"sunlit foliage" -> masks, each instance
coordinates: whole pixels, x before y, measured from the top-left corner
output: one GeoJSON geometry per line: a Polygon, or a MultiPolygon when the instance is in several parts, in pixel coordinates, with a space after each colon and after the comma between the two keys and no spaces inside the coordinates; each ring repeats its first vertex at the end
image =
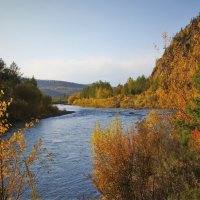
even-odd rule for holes
{"type": "MultiPolygon", "coordinates": [[[[7,110],[10,102],[0,101],[0,199],[5,200],[16,200],[21,198],[23,194],[24,190],[29,188],[31,192],[31,199],[40,199],[40,197],[37,190],[36,183],[35,171],[32,170],[32,166],[37,162],[38,170],[43,161],[40,156],[39,152],[44,152],[47,150],[42,147],[42,142],[40,139],[37,144],[32,147],[32,151],[29,153],[27,153],[27,140],[26,140],[22,129],[19,130],[13,133],[11,137],[5,137],[5,133],[7,132],[11,125],[7,121],[7,110]]],[[[26,128],[33,126],[35,124],[32,122],[26,124],[26,128]]]]}
{"type": "Polygon", "coordinates": [[[132,199],[136,200],[163,199],[182,199],[180,200],[192,199],[196,200],[200,199],[200,109],[200,103],[199,99],[200,91],[200,67],[192,79],[194,85],[195,95],[190,98],[188,104],[186,100],[185,107],[180,108],[176,106],[176,112],[168,111],[157,112],[153,111],[141,122],[137,126],[137,131],[131,130],[127,133],[123,131],[122,126],[118,120],[105,129],[98,126],[94,131],[92,139],[93,159],[93,166],[94,168],[92,176],[93,181],[97,189],[102,195],[102,199],[132,199]],[[130,150],[124,152],[125,146],[130,150]]]}
{"type": "Polygon", "coordinates": [[[149,88],[149,82],[147,78],[144,77],[146,76],[143,76],[139,77],[135,80],[131,78],[130,77],[124,85],[119,85],[116,87],[112,88],[110,84],[109,83],[100,81],[92,84],[81,91],[80,96],[76,95],[78,94],[72,95],[68,98],[68,103],[70,104],[83,106],[100,107],[127,107],[131,108],[132,107],[144,107],[143,103],[138,103],[136,95],[140,94],[145,91],[149,88]],[[127,105],[127,99],[131,101],[127,105]]]}
{"type": "Polygon", "coordinates": [[[173,108],[182,110],[181,114],[184,114],[187,105],[191,103],[191,97],[194,97],[196,94],[196,90],[194,86],[193,79],[194,75],[197,73],[198,67],[198,63],[200,60],[200,16],[198,16],[191,20],[190,24],[183,29],[178,33],[175,36],[170,43],[170,45],[166,48],[162,57],[158,60],[150,78],[150,88],[145,98],[148,100],[148,94],[154,93],[157,98],[155,99],[157,107],[168,108],[173,108]]]}
{"type": "MultiPolygon", "coordinates": [[[[196,191],[199,191],[200,175],[200,162],[199,149],[196,148],[198,145],[193,148],[188,147],[182,145],[179,140],[179,133],[176,128],[173,118],[171,114],[159,114],[153,111],[146,119],[138,124],[137,131],[131,130],[128,132],[124,132],[121,124],[118,120],[110,124],[105,130],[98,125],[94,130],[92,139],[93,159],[93,169],[92,179],[97,189],[102,195],[102,199],[133,199],[137,200],[154,199],[169,199],[167,198],[177,199],[184,194],[189,196],[196,195],[196,191]]],[[[191,141],[197,142],[194,135],[191,139],[190,145],[193,145],[191,141]]]]}
{"type": "Polygon", "coordinates": [[[80,95],[81,98],[96,98],[98,99],[111,97],[113,94],[113,90],[110,84],[111,83],[105,82],[100,81],[95,83],[94,83],[83,89],[80,95]]]}
{"type": "Polygon", "coordinates": [[[67,100],[68,104],[73,104],[75,100],[79,99],[80,98],[80,94],[72,94],[74,95],[69,96],[67,100]]]}
{"type": "Polygon", "coordinates": [[[102,129],[99,124],[95,129],[92,137],[93,157],[94,161],[93,162],[94,171],[93,172],[92,179],[94,183],[97,188],[106,199],[130,199],[132,190],[131,185],[132,179],[131,175],[132,173],[133,153],[134,151],[132,143],[132,135],[127,134],[123,134],[122,127],[118,119],[111,124],[107,129],[102,129]]]}

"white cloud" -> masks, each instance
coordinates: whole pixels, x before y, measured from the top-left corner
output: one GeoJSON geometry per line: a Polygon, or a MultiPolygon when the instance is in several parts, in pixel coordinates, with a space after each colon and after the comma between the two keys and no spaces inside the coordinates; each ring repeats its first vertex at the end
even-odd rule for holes
{"type": "Polygon", "coordinates": [[[125,82],[128,77],[132,77],[136,78],[138,76],[143,74],[148,75],[150,74],[154,65],[155,57],[151,55],[149,56],[140,56],[129,58],[125,60],[119,59],[115,59],[103,57],[96,57],[81,59],[42,59],[28,60],[25,62],[21,63],[21,68],[25,75],[30,76],[34,75],[36,78],[43,79],[47,79],[62,80],[83,83],[89,83],[100,80],[105,80],[109,81],[114,84],[121,83],[125,82]]]}

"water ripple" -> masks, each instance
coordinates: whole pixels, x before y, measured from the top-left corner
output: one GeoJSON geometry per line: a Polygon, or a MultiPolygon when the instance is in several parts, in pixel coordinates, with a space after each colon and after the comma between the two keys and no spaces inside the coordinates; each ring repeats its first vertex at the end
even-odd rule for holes
{"type": "MultiPolygon", "coordinates": [[[[59,109],[65,109],[75,111],[73,114],[50,118],[42,120],[36,127],[30,129],[26,132],[26,136],[29,142],[29,150],[33,144],[35,144],[38,138],[42,138],[44,145],[50,152],[54,153],[54,160],[51,165],[52,172],[48,173],[44,170],[40,171],[38,182],[38,187],[43,199],[48,200],[80,199],[84,197],[95,197],[99,195],[92,184],[91,180],[86,177],[86,174],[91,173],[92,169],[91,163],[90,140],[92,131],[96,123],[98,122],[108,126],[109,120],[114,119],[118,114],[121,118],[122,122],[126,129],[129,127],[134,127],[136,122],[146,116],[149,110],[119,109],[114,108],[112,109],[87,108],[83,108],[76,106],[71,106],[59,105],[59,109]]],[[[27,199],[30,197],[28,192],[26,192],[23,199],[27,199]]]]}

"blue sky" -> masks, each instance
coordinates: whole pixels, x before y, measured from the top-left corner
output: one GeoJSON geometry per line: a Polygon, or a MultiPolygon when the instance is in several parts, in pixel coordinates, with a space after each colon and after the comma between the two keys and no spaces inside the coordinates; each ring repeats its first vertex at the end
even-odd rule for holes
{"type": "Polygon", "coordinates": [[[162,47],[163,43],[160,34],[166,31],[171,37],[183,27],[189,23],[190,19],[198,15],[200,8],[200,0],[11,0],[0,0],[0,8],[1,6],[0,19],[1,28],[0,35],[0,56],[8,65],[14,60],[21,69],[25,76],[34,76],[39,79],[49,79],[69,81],[81,83],[90,83],[99,80],[106,80],[110,82],[114,85],[125,82],[129,76],[135,78],[143,74],[149,76],[154,66],[155,60],[160,54],[154,50],[154,43],[162,47]]]}

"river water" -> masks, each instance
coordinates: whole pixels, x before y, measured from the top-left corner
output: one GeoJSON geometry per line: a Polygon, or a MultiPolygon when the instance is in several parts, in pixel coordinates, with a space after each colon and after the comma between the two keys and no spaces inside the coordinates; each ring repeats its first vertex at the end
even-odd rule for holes
{"type": "MultiPolygon", "coordinates": [[[[44,166],[37,176],[38,183],[37,184],[39,191],[43,199],[52,200],[79,199],[85,199],[89,197],[97,197],[98,194],[87,174],[90,174],[92,170],[90,142],[92,132],[95,125],[99,121],[104,127],[119,114],[125,130],[131,127],[135,127],[136,122],[145,117],[149,110],[119,109],[114,109],[81,108],[77,106],[59,105],[57,106],[61,109],[66,109],[71,111],[75,111],[75,113],[41,120],[36,126],[26,131],[25,135],[29,143],[29,148],[36,143],[39,138],[41,138],[45,147],[54,154],[52,163],[50,165],[51,171],[49,174],[44,166]]],[[[24,195],[23,199],[29,199],[29,195],[27,191],[24,195]]]]}

